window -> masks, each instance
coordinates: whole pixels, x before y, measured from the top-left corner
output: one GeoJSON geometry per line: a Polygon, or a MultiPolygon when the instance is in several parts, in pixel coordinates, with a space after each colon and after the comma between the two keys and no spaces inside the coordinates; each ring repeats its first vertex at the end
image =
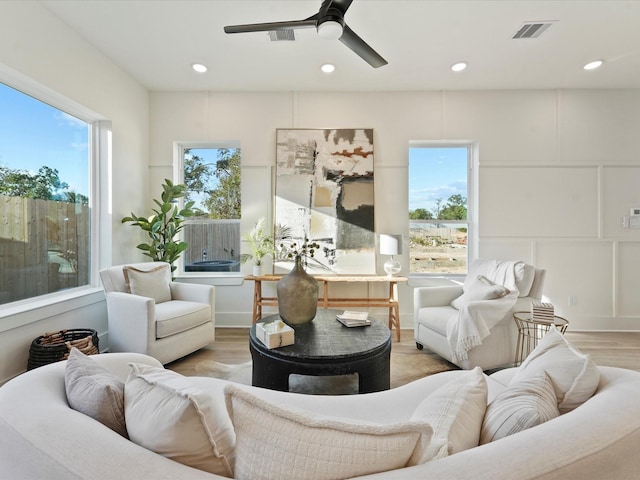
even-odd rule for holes
{"type": "Polygon", "coordinates": [[[468,248],[471,222],[470,181],[472,146],[468,144],[460,145],[451,145],[416,143],[409,147],[409,227],[410,235],[410,273],[465,274],[467,270],[468,248]]]}
{"type": "Polygon", "coordinates": [[[182,145],[181,150],[181,157],[183,181],[187,188],[185,201],[194,201],[195,216],[185,220],[184,239],[189,245],[183,256],[183,272],[240,272],[240,223],[241,215],[240,166],[241,150],[234,145],[198,145],[188,146],[182,145]]]}
{"type": "Polygon", "coordinates": [[[93,125],[80,118],[41,101],[0,82],[0,216],[3,220],[0,224],[0,305],[86,285],[91,283],[91,215],[90,168],[91,164],[90,143],[93,125]]]}

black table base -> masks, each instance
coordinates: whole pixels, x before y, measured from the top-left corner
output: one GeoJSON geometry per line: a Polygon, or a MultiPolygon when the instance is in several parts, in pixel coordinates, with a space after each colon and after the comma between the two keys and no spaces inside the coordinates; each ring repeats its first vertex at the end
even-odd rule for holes
{"type": "MultiPolygon", "coordinates": [[[[289,391],[289,378],[291,374],[323,376],[358,374],[359,393],[368,393],[390,389],[390,363],[391,341],[389,328],[381,322],[372,319],[372,326],[347,328],[335,320],[336,310],[318,310],[318,316],[309,324],[294,326],[296,344],[289,346],[269,350],[255,335],[255,325],[250,331],[250,349],[253,362],[252,385],[282,391],[289,391]]],[[[278,314],[264,319],[264,321],[279,319],[278,314]]]]}

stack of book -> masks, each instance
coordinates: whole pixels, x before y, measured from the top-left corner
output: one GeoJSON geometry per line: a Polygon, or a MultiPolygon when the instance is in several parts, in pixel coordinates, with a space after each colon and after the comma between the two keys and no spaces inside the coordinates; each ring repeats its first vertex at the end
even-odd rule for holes
{"type": "Polygon", "coordinates": [[[553,323],[554,319],[554,308],[552,304],[546,303],[540,303],[534,302],[532,305],[532,317],[533,321],[549,323],[553,323]]]}
{"type": "Polygon", "coordinates": [[[347,327],[351,327],[366,326],[371,324],[371,322],[368,318],[368,312],[352,311],[346,311],[342,314],[336,315],[337,320],[347,327]]]}

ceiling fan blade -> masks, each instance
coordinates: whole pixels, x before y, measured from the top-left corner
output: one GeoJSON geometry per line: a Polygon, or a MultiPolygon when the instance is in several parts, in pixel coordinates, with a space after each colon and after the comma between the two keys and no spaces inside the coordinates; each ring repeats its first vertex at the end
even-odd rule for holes
{"type": "Polygon", "coordinates": [[[249,24],[226,26],[224,28],[225,33],[229,34],[234,33],[261,32],[262,31],[288,30],[307,28],[316,28],[316,19],[317,15],[314,16],[304,20],[265,23],[249,24]]]}
{"type": "Polygon", "coordinates": [[[325,14],[329,8],[336,8],[342,13],[343,17],[347,10],[350,6],[353,0],[325,0],[322,5],[320,11],[322,13],[324,8],[325,14]]]}
{"type": "Polygon", "coordinates": [[[387,64],[388,62],[346,25],[344,24],[343,33],[339,40],[363,59],[373,67],[378,68],[387,64]]]}

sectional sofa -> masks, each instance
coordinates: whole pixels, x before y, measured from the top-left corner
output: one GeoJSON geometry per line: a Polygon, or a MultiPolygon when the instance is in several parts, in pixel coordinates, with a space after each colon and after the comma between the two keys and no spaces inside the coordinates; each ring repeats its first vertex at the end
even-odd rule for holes
{"type": "MultiPolygon", "coordinates": [[[[542,424],[482,445],[461,447],[460,439],[451,434],[440,447],[437,460],[363,476],[372,479],[466,479],[623,479],[636,478],[640,465],[637,447],[640,443],[640,373],[618,368],[596,367],[592,372],[599,377],[596,392],[580,405],[542,424]]],[[[89,479],[112,480],[141,479],[221,479],[226,478],[166,458],[125,437],[90,417],[70,407],[65,389],[65,361],[34,369],[13,379],[0,388],[0,480],[39,479],[89,479]]],[[[479,370],[446,372],[426,377],[395,389],[371,394],[332,397],[295,394],[238,385],[212,378],[182,377],[164,370],[157,360],[141,354],[113,353],[87,357],[124,381],[135,364],[142,377],[167,376],[187,386],[187,397],[195,399],[205,391],[221,410],[213,413],[203,408],[200,414],[218,416],[218,430],[230,426],[228,419],[223,420],[225,403],[236,414],[253,401],[259,407],[245,427],[261,426],[267,429],[265,437],[252,445],[238,430],[235,460],[220,442],[215,453],[228,458],[239,470],[249,457],[255,462],[265,462],[265,470],[258,469],[255,474],[241,473],[243,478],[267,478],[278,461],[289,461],[280,440],[290,445],[293,435],[284,439],[276,438],[283,421],[269,418],[281,411],[308,412],[325,420],[316,425],[316,433],[297,440],[297,448],[324,435],[341,422],[363,426],[364,431],[375,425],[404,425],[422,432],[421,440],[429,441],[428,429],[421,426],[434,412],[416,417],[425,399],[470,376],[487,384],[482,402],[490,403],[509,390],[513,377],[522,374],[520,369],[506,369],[487,377],[479,370]],[[241,400],[247,395],[249,403],[243,406],[229,400],[230,391],[241,400]],[[263,451],[268,446],[282,452],[282,457],[263,451]]],[[[174,416],[161,414],[142,424],[153,441],[168,439],[167,431],[152,433],[153,429],[174,416]]],[[[330,478],[328,466],[317,473],[303,472],[302,467],[288,466],[284,474],[292,478],[330,478]]],[[[147,406],[141,405],[134,417],[127,414],[127,428],[131,420],[140,423],[149,412],[147,406]]],[[[356,459],[371,453],[370,448],[359,450],[357,442],[351,445],[356,459]]],[[[457,399],[439,398],[438,414],[457,399]]],[[[460,413],[468,416],[474,408],[465,406],[460,413]]],[[[467,430],[474,421],[466,417],[463,427],[467,430]]],[[[185,425],[189,430],[187,440],[193,437],[193,427],[185,425]]],[[[411,455],[400,448],[395,456],[411,455]]],[[[154,396],[146,392],[140,399],[149,400],[154,396]]],[[[129,436],[141,436],[131,427],[129,436]]],[[[435,434],[431,438],[431,447],[436,441],[435,434]]]]}

